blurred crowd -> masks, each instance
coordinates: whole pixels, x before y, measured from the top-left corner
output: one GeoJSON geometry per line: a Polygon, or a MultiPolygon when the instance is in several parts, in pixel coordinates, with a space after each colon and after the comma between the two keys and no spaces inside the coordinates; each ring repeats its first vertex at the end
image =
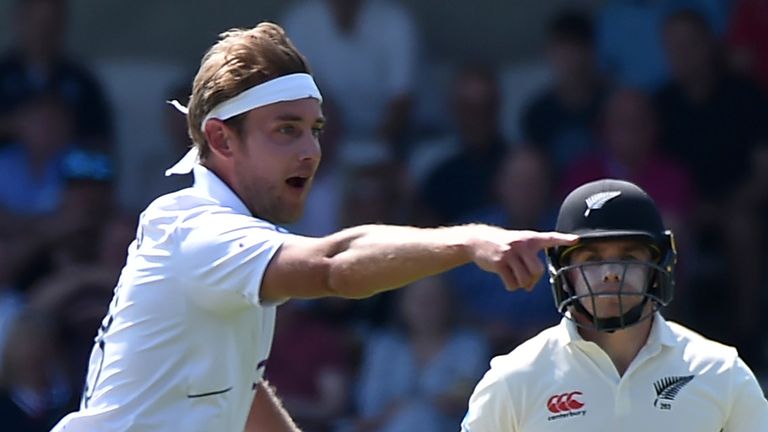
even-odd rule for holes
{"type": "MultiPolygon", "coordinates": [[[[487,64],[471,59],[450,66],[442,81],[425,75],[424,34],[412,12],[395,0],[295,0],[277,20],[308,59],[324,96],[328,126],[322,138],[323,158],[303,219],[288,229],[300,234],[321,236],[351,225],[375,222],[420,225],[483,222],[515,229],[553,230],[558,204],[575,185],[604,176],[631,180],[645,189],[657,202],[676,238],[679,257],[676,299],[664,315],[735,347],[764,381],[768,378],[767,289],[768,171],[768,0],[609,0],[596,10],[561,10],[549,19],[543,61],[512,65],[487,64]]],[[[114,137],[120,119],[100,77],[90,66],[70,56],[64,44],[69,5],[66,0],[16,0],[13,5],[14,39],[0,54],[0,294],[0,429],[8,431],[47,431],[63,413],[77,406],[93,338],[106,311],[142,207],[159,194],[190,185],[191,178],[163,178],[162,171],[146,168],[172,162],[190,146],[183,118],[171,109],[156,133],[168,135],[168,159],[120,173],[125,144],[114,137]],[[121,180],[139,176],[147,186],[128,191],[136,200],[120,202],[121,180]]],[[[399,291],[360,301],[339,300],[291,301],[279,308],[275,341],[266,374],[289,410],[306,432],[456,431],[471,392],[494,354],[504,353],[559,319],[546,277],[529,293],[507,292],[494,276],[467,265],[399,291]]],[[[164,97],[186,103],[194,70],[187,70],[185,79],[167,88],[164,97]]]]}

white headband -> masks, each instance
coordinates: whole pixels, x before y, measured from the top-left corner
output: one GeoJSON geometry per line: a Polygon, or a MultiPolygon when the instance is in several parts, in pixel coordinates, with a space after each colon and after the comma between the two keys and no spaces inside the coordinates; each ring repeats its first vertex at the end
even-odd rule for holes
{"type": "MultiPolygon", "coordinates": [[[[304,73],[297,73],[279,77],[254,86],[227,100],[214,107],[206,116],[201,123],[201,131],[203,131],[207,121],[213,118],[225,120],[259,107],[279,102],[296,100],[308,98],[314,98],[322,103],[322,97],[311,75],[304,73]]],[[[193,147],[181,160],[165,172],[166,177],[173,174],[188,174],[199,161],[199,155],[196,147],[193,147]]],[[[181,112],[187,115],[188,109],[175,100],[168,102],[181,112]]]]}
{"type": "Polygon", "coordinates": [[[315,98],[322,103],[322,97],[311,75],[304,73],[297,73],[279,77],[255,86],[216,106],[207,114],[201,124],[201,130],[203,130],[207,121],[212,118],[225,120],[253,109],[278,102],[295,100],[307,98],[315,98]]]}

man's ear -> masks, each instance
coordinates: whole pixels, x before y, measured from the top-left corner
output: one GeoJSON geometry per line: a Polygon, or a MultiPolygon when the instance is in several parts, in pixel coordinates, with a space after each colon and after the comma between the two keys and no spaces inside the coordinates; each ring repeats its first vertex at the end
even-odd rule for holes
{"type": "Polygon", "coordinates": [[[234,144],[234,135],[232,129],[227,126],[224,122],[218,119],[209,119],[205,125],[204,132],[212,153],[216,154],[223,158],[227,159],[232,157],[232,147],[234,144]]]}

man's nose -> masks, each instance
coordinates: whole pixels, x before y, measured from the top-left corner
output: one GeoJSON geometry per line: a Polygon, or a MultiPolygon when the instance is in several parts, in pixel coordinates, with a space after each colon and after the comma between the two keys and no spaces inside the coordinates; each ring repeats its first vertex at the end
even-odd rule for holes
{"type": "Polygon", "coordinates": [[[319,161],[321,157],[322,152],[319,143],[315,140],[309,140],[305,142],[299,157],[302,161],[303,160],[319,161]]]}
{"type": "Polygon", "coordinates": [[[605,283],[609,283],[613,282],[616,283],[621,282],[622,276],[624,272],[622,266],[616,265],[606,265],[603,270],[603,274],[602,281],[605,283]]]}

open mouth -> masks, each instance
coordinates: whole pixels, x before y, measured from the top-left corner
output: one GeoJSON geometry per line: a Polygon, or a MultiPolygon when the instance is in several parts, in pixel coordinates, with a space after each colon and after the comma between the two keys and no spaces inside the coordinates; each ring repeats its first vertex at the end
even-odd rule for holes
{"type": "Polygon", "coordinates": [[[295,176],[291,177],[286,180],[286,184],[292,188],[299,189],[303,189],[306,185],[308,181],[308,177],[295,176]]]}

